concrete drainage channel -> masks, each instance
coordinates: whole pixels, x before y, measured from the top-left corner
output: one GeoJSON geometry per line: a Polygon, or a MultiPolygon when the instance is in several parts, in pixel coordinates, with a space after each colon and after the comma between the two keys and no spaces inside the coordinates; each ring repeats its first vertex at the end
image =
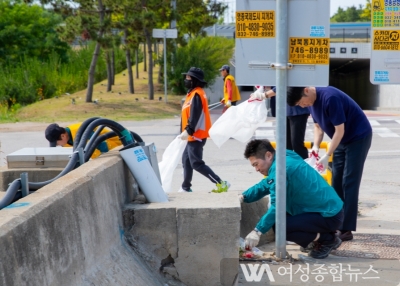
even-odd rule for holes
{"type": "MultiPolygon", "coordinates": [[[[265,211],[266,200],[249,205],[242,209],[235,192],[217,194],[204,191],[190,194],[180,193],[169,194],[169,203],[154,203],[136,204],[140,199],[138,184],[119,155],[117,149],[92,160],[8,207],[0,210],[0,257],[8,257],[0,260],[0,285],[166,285],[232,285],[238,271],[238,240],[248,232],[265,211]],[[235,263],[227,265],[220,262],[228,258],[235,263]],[[254,220],[240,219],[246,214],[254,220]],[[175,260],[173,264],[167,263],[169,257],[175,260]]],[[[27,172],[32,180],[47,180],[58,173],[60,169],[4,169],[0,170],[0,183],[3,188],[0,197],[8,183],[19,177],[21,172],[27,172]]]]}

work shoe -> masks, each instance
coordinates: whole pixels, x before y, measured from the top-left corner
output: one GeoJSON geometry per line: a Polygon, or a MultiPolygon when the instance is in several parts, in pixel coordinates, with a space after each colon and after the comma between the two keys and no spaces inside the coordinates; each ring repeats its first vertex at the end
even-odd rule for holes
{"type": "Polygon", "coordinates": [[[192,192],[192,189],[186,190],[181,187],[180,188],[178,191],[179,192],[192,192]]]}
{"type": "Polygon", "coordinates": [[[330,243],[328,242],[321,242],[316,245],[308,254],[308,256],[309,256],[316,259],[323,259],[327,257],[333,249],[336,249],[341,245],[342,241],[341,239],[335,236],[335,237],[334,241],[330,243]]]}
{"type": "MultiPolygon", "coordinates": [[[[314,249],[316,246],[317,248],[317,244],[320,243],[316,241],[312,241],[311,244],[310,242],[306,248],[302,247],[300,247],[300,251],[307,253],[314,249]]],[[[338,248],[336,247],[332,249],[336,250],[338,248]]]]}
{"type": "Polygon", "coordinates": [[[347,231],[343,233],[341,233],[337,236],[343,241],[349,241],[353,239],[353,235],[351,231],[347,231]]]}
{"type": "Polygon", "coordinates": [[[313,242],[310,242],[306,248],[305,248],[301,246],[300,249],[301,252],[307,253],[314,249],[317,246],[315,245],[319,243],[315,241],[311,241],[313,242]]]}

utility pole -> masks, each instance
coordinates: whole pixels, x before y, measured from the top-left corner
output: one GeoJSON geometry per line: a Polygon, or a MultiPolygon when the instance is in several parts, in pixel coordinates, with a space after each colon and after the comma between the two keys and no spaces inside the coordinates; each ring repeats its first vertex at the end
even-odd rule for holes
{"type": "MultiPolygon", "coordinates": [[[[172,0],[171,3],[173,14],[173,19],[171,20],[170,27],[172,29],[176,29],[176,15],[175,17],[176,11],[176,0],[172,0]]],[[[173,50],[172,48],[171,61],[171,71],[173,74],[174,70],[174,57],[176,50],[176,40],[173,39],[172,42],[173,50]]]]}

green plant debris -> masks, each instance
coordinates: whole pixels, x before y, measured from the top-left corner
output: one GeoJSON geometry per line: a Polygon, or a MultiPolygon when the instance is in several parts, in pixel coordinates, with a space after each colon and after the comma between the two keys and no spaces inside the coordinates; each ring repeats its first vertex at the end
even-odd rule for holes
{"type": "Polygon", "coordinates": [[[216,185],[217,189],[214,189],[210,192],[217,193],[221,193],[226,192],[228,191],[228,187],[230,187],[224,182],[220,183],[217,183],[216,185]]]}

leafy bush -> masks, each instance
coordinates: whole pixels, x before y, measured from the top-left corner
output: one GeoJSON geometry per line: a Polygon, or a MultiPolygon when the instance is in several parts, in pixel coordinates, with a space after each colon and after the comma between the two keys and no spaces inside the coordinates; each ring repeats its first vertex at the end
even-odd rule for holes
{"type": "MultiPolygon", "coordinates": [[[[76,50],[69,51],[67,62],[63,62],[58,54],[54,53],[50,55],[48,60],[43,62],[36,58],[23,57],[20,61],[18,65],[6,65],[0,68],[0,98],[0,102],[7,103],[9,108],[17,103],[23,105],[29,104],[39,100],[49,98],[66,93],[72,93],[86,88],[88,77],[88,70],[91,62],[95,44],[94,43],[76,50]]],[[[106,65],[104,57],[100,56],[97,63],[95,77],[95,82],[99,82],[107,77],[106,72],[106,65]]],[[[116,72],[120,72],[126,68],[125,53],[120,49],[115,49],[116,72]]]]}
{"type": "MultiPolygon", "coordinates": [[[[197,67],[203,69],[205,76],[205,80],[210,86],[214,83],[216,78],[219,73],[219,68],[224,64],[228,64],[230,59],[232,58],[234,47],[234,40],[221,37],[198,37],[189,41],[187,45],[177,49],[174,59],[173,67],[174,67],[173,71],[168,71],[168,87],[172,88],[174,94],[184,94],[188,91],[184,86],[183,78],[182,74],[188,71],[190,67],[197,67]]],[[[159,62],[163,65],[163,59],[159,62]]]]}
{"type": "Polygon", "coordinates": [[[59,55],[62,61],[66,60],[66,56],[70,48],[68,44],[60,40],[55,29],[63,22],[61,16],[46,10],[42,7],[36,4],[31,5],[18,1],[0,1],[0,63],[7,64],[18,63],[21,57],[37,58],[43,61],[47,60],[51,54],[56,53],[59,55]]]}

